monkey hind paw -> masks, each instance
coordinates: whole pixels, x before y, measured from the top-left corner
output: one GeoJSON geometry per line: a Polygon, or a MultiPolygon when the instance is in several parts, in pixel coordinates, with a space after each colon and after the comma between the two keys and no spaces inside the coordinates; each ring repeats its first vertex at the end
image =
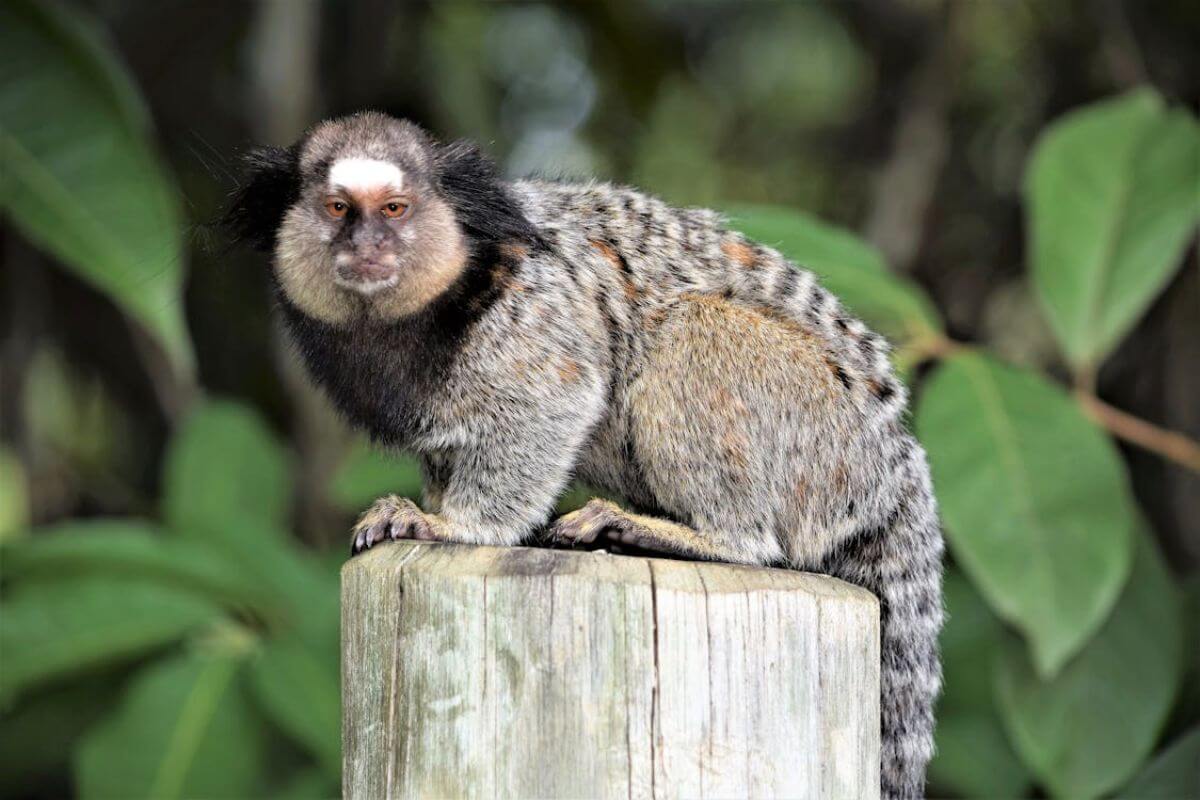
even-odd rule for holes
{"type": "Polygon", "coordinates": [[[584,507],[560,517],[550,526],[548,533],[552,541],[560,544],[577,546],[603,542],[653,549],[652,540],[647,531],[612,501],[596,498],[589,501],[584,507]]]}
{"type": "Polygon", "coordinates": [[[377,499],[360,518],[352,530],[351,554],[357,554],[384,540],[411,539],[436,540],[431,522],[421,510],[410,500],[393,495],[377,499]]]}

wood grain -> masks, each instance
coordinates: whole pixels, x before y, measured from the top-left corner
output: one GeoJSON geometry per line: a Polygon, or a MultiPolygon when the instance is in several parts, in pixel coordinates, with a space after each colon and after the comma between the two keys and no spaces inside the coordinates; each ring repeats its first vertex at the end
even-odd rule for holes
{"type": "Polygon", "coordinates": [[[348,562],[342,572],[342,631],[344,794],[346,798],[507,797],[705,797],[874,798],[879,794],[879,606],[872,594],[835,579],[792,571],[531,548],[492,548],[433,543],[399,542],[380,546],[348,562]]]}

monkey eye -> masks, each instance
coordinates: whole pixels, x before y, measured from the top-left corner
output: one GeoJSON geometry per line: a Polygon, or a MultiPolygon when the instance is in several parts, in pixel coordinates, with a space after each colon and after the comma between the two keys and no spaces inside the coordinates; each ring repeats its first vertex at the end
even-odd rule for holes
{"type": "Polygon", "coordinates": [[[405,217],[411,207],[411,203],[401,200],[392,200],[382,206],[380,210],[383,216],[390,218],[400,218],[405,217]]]}
{"type": "Polygon", "coordinates": [[[325,203],[325,208],[327,212],[331,217],[339,219],[345,217],[348,212],[349,208],[348,204],[340,200],[332,199],[325,203]]]}

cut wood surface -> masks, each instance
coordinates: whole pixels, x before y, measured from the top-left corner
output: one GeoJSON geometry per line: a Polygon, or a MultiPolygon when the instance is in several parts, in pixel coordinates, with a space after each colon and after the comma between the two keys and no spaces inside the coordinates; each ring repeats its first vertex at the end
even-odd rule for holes
{"type": "Polygon", "coordinates": [[[346,798],[513,797],[716,797],[873,798],[879,794],[879,607],[874,595],[836,579],[785,570],[533,548],[497,548],[397,541],[379,546],[347,563],[342,572],[342,639],[344,794],[346,798]]]}

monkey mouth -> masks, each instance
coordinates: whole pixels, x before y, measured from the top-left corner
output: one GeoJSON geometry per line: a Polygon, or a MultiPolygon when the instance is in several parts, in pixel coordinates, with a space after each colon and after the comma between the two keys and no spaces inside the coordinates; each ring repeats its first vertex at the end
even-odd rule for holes
{"type": "Polygon", "coordinates": [[[341,287],[365,296],[370,296],[395,286],[399,280],[399,273],[394,273],[386,278],[373,280],[355,279],[348,280],[338,276],[334,281],[341,287]]]}
{"type": "Polygon", "coordinates": [[[343,288],[365,296],[372,295],[396,285],[399,280],[399,271],[395,266],[377,261],[358,261],[338,264],[335,270],[334,280],[337,285],[343,288]]]}

